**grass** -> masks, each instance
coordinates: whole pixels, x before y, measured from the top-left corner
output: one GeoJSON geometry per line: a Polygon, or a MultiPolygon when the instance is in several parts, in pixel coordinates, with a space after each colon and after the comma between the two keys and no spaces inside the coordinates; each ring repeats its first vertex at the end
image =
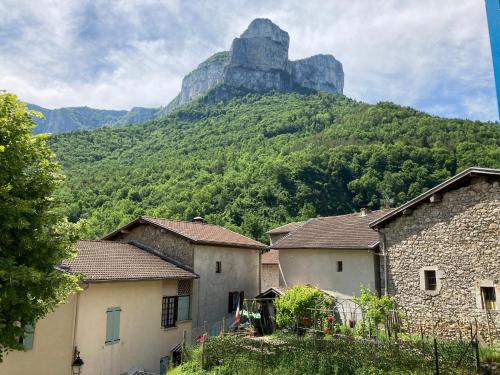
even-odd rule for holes
{"type": "MultiPolygon", "coordinates": [[[[330,336],[315,339],[310,335],[300,338],[290,335],[279,335],[275,334],[265,340],[229,335],[212,338],[206,344],[206,370],[201,369],[201,347],[191,348],[186,355],[187,360],[183,365],[170,371],[168,375],[199,375],[204,374],[219,375],[240,374],[244,375],[257,374],[279,375],[288,374],[350,374],[354,375],[363,374],[374,375],[389,374],[393,375],[434,374],[434,349],[432,341],[401,340],[397,346],[394,342],[361,340],[350,337],[334,338],[330,336]]],[[[474,373],[474,355],[464,342],[440,342],[438,346],[440,357],[440,372],[446,374],[464,375],[474,373]]],[[[496,351],[483,348],[481,352],[482,357],[494,359],[500,354],[496,351]]]]}

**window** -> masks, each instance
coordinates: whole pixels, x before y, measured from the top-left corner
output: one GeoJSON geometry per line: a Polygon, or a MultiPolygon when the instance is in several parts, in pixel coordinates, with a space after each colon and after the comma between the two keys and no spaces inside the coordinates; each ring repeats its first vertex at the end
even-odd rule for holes
{"type": "Polygon", "coordinates": [[[164,328],[175,327],[176,321],[185,321],[190,319],[190,295],[182,295],[184,296],[179,296],[163,297],[162,301],[162,305],[161,326],[164,328]]]}
{"type": "Polygon", "coordinates": [[[244,297],[244,292],[242,291],[240,292],[229,292],[228,303],[228,313],[231,313],[236,311],[239,303],[240,309],[240,311],[243,307],[244,297]]]}
{"type": "Polygon", "coordinates": [[[179,296],[178,298],[177,319],[179,321],[184,321],[189,320],[190,304],[190,296],[179,296]]]}
{"type": "Polygon", "coordinates": [[[121,307],[114,307],[112,308],[108,308],[106,312],[107,319],[106,330],[106,336],[105,345],[111,345],[120,342],[119,335],[120,319],[121,307]]]}
{"type": "Polygon", "coordinates": [[[177,319],[177,297],[163,297],[162,304],[162,308],[161,325],[163,328],[174,327],[177,319]]]}
{"type": "Polygon", "coordinates": [[[493,287],[481,287],[481,293],[482,305],[483,309],[490,310],[495,310],[496,308],[496,297],[495,288],[493,287]]]}
{"type": "Polygon", "coordinates": [[[341,261],[337,261],[337,272],[342,272],[343,270],[343,262],[341,261]]]}
{"type": "Polygon", "coordinates": [[[24,335],[19,338],[19,343],[22,344],[25,350],[30,350],[33,348],[34,330],[34,329],[32,325],[26,325],[24,331],[24,335]]]}
{"type": "Polygon", "coordinates": [[[431,291],[435,291],[437,288],[436,270],[426,270],[424,271],[425,285],[425,290],[431,291]]]}
{"type": "Polygon", "coordinates": [[[221,261],[216,261],[216,273],[221,273],[221,261]]]}

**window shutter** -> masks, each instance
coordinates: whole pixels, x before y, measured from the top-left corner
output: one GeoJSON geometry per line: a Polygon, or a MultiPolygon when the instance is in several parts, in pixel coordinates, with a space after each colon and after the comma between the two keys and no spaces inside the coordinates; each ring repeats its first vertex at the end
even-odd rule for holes
{"type": "Polygon", "coordinates": [[[114,312],[112,309],[108,309],[106,312],[107,317],[105,318],[107,319],[106,326],[106,338],[105,343],[108,344],[113,342],[113,337],[114,317],[114,312]]]}
{"type": "Polygon", "coordinates": [[[25,328],[25,333],[23,337],[23,345],[26,350],[31,350],[33,347],[34,333],[34,329],[32,325],[26,325],[25,328]]]}
{"type": "Polygon", "coordinates": [[[114,314],[114,319],[113,324],[114,322],[113,331],[113,338],[114,342],[118,342],[120,339],[120,317],[121,309],[115,309],[114,314]]]}
{"type": "Polygon", "coordinates": [[[190,298],[189,296],[179,296],[178,299],[178,311],[177,315],[178,321],[184,321],[189,319],[190,298]]]}
{"type": "Polygon", "coordinates": [[[111,344],[119,342],[120,322],[120,318],[121,308],[108,308],[106,312],[107,316],[106,319],[106,339],[105,344],[111,344]]]}
{"type": "Polygon", "coordinates": [[[229,292],[228,299],[228,313],[231,313],[233,310],[233,293],[231,292],[229,292]]]}

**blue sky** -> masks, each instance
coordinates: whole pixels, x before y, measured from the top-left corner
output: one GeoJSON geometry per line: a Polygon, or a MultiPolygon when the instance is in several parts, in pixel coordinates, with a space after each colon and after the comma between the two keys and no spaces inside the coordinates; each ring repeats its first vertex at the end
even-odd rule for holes
{"type": "Polygon", "coordinates": [[[16,93],[23,100],[51,108],[86,105],[97,108],[126,109],[136,106],[158,106],[167,104],[180,90],[182,77],[213,53],[228,49],[233,38],[241,34],[252,19],[259,17],[269,18],[290,34],[290,59],[297,59],[320,53],[331,53],[343,63],[345,75],[345,95],[372,103],[388,100],[446,117],[461,117],[483,120],[498,120],[492,65],[484,1],[474,0],[386,0],[382,1],[356,0],[305,1],[301,0],[267,1],[260,0],[150,1],[46,1],[0,0],[0,88],[16,93]]]}

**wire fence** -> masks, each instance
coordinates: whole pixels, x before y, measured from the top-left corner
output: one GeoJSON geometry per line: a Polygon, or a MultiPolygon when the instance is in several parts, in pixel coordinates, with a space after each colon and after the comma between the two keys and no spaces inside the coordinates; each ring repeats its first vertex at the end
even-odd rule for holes
{"type": "Polygon", "coordinates": [[[215,366],[223,366],[227,373],[250,374],[365,374],[415,373],[430,374],[473,374],[486,368],[481,361],[477,322],[447,322],[439,318],[429,325],[429,320],[412,319],[404,312],[391,309],[381,321],[374,322],[354,300],[337,301],[330,309],[309,309],[309,315],[294,326],[268,336],[255,337],[265,332],[263,326],[271,317],[254,303],[244,305],[246,318],[239,324],[225,318],[218,322],[199,327],[197,341],[201,343],[201,367],[209,370],[215,366]],[[456,330],[456,339],[446,339],[436,334],[445,328],[449,330],[456,330]]]}

